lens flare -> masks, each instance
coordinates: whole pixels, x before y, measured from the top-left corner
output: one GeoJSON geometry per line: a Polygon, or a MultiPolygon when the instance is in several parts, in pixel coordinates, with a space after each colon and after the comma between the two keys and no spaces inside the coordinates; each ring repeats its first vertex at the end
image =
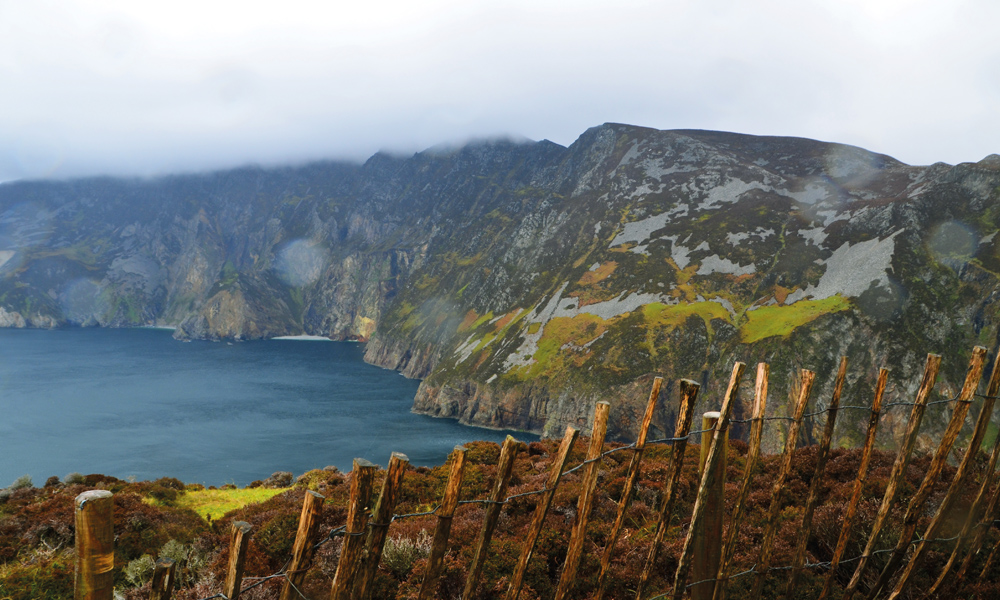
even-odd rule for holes
{"type": "Polygon", "coordinates": [[[879,174],[882,167],[882,160],[876,155],[857,147],[838,145],[834,145],[824,156],[825,169],[833,181],[844,187],[851,188],[863,187],[872,182],[879,174]]]}
{"type": "Polygon", "coordinates": [[[280,279],[287,285],[293,287],[303,287],[311,284],[318,280],[327,266],[328,258],[327,251],[311,240],[299,239],[288,243],[278,252],[273,268],[280,279]]]}
{"type": "Polygon", "coordinates": [[[81,325],[95,325],[106,315],[110,307],[101,287],[97,282],[87,279],[78,279],[68,284],[59,296],[60,303],[64,317],[68,322],[81,325]]]}
{"type": "Polygon", "coordinates": [[[950,220],[941,223],[932,228],[925,242],[927,248],[936,260],[953,268],[958,268],[969,261],[974,254],[978,244],[978,236],[970,227],[958,221],[950,220]]]}

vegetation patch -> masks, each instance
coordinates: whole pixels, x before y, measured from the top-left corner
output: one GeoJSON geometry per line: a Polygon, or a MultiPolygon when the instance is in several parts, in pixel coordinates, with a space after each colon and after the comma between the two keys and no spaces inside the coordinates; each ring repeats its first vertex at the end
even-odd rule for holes
{"type": "Polygon", "coordinates": [[[821,316],[847,310],[851,307],[850,302],[839,294],[822,300],[802,300],[787,306],[773,305],[746,312],[746,320],[740,327],[742,341],[749,344],[773,336],[785,336],[789,334],[795,329],[812,321],[821,316]]]}
{"type": "Polygon", "coordinates": [[[179,508],[190,509],[203,518],[210,521],[215,520],[231,511],[268,500],[274,496],[286,491],[291,488],[245,488],[243,489],[211,489],[188,491],[178,495],[173,504],[179,508]]]}
{"type": "Polygon", "coordinates": [[[583,286],[590,285],[600,282],[612,275],[619,264],[613,260],[602,264],[592,271],[588,271],[579,279],[578,284],[583,286]]]}
{"type": "Polygon", "coordinates": [[[642,307],[643,315],[646,322],[651,328],[664,328],[673,329],[681,325],[691,316],[700,316],[708,324],[713,319],[730,320],[730,314],[721,303],[709,301],[682,303],[674,305],[659,303],[651,303],[642,307]]]}
{"type": "Polygon", "coordinates": [[[533,356],[534,363],[520,369],[518,374],[525,379],[540,376],[552,376],[571,366],[578,367],[590,356],[590,351],[584,346],[600,337],[608,328],[609,322],[595,315],[585,313],[570,317],[556,317],[546,323],[541,338],[538,342],[538,349],[533,356]]]}

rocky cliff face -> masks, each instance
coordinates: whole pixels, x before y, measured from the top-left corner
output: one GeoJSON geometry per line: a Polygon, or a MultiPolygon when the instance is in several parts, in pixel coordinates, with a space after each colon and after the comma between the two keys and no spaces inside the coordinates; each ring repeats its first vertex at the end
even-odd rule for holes
{"type": "MultiPolygon", "coordinates": [[[[940,393],[958,388],[973,344],[995,345],[997,276],[1000,271],[1000,156],[972,164],[913,167],[863,149],[802,139],[758,137],[707,131],[660,131],[609,123],[589,130],[567,149],[552,143],[481,142],[450,150],[434,149],[406,158],[378,154],[363,165],[320,163],[297,168],[251,169],[148,180],[99,179],[0,184],[0,326],[176,325],[178,337],[250,339],[300,333],[368,341],[366,360],[423,380],[414,409],[478,425],[557,433],[569,422],[586,428],[594,399],[612,400],[612,433],[629,439],[653,374],[700,380],[704,407],[717,405],[733,360],[772,363],[771,414],[783,414],[796,369],[809,367],[820,374],[814,403],[825,405],[840,354],[852,360],[845,402],[865,404],[878,366],[893,366],[894,394],[903,398],[914,390],[927,351],[945,354],[940,393]]],[[[654,426],[670,431],[677,394],[671,382],[664,390],[654,426]]],[[[842,440],[862,435],[863,414],[843,416],[842,440]]],[[[747,413],[753,382],[746,380],[737,413],[747,413]]],[[[928,416],[931,426],[947,418],[943,409],[928,416]]]]}

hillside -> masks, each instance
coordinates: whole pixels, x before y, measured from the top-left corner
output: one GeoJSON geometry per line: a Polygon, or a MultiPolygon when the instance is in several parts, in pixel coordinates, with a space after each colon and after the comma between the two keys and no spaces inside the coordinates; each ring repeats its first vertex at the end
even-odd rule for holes
{"type": "MultiPolygon", "coordinates": [[[[810,140],[700,131],[663,131],[607,123],[589,130],[568,148],[549,142],[480,141],[457,148],[435,148],[405,158],[378,153],[362,165],[331,163],[272,169],[255,168],[145,180],[93,179],[0,184],[0,324],[11,327],[173,325],[179,338],[243,340],[302,333],[368,341],[366,360],[423,380],[414,409],[476,425],[556,433],[568,422],[586,427],[593,399],[613,400],[611,434],[630,440],[652,373],[720,382],[734,359],[770,362],[776,383],[802,366],[820,373],[815,402],[825,403],[840,354],[852,361],[845,401],[868,402],[877,366],[891,366],[898,375],[918,373],[926,353],[996,345],[998,312],[994,304],[1000,270],[1000,157],[993,155],[975,164],[912,166],[859,148],[810,140]]],[[[965,361],[960,354],[943,370],[940,388],[945,395],[960,385],[965,361]]],[[[675,392],[668,385],[653,427],[664,433],[675,418],[665,399],[675,392]]],[[[769,410],[784,415],[786,390],[778,382],[769,410]]],[[[891,393],[909,397],[917,380],[897,379],[891,393]]],[[[847,443],[861,436],[861,422],[841,432],[847,443]]],[[[705,407],[717,404],[720,390],[705,386],[705,407]]],[[[943,412],[930,414],[928,426],[943,425],[943,412]]]]}
{"type": "MultiPolygon", "coordinates": [[[[199,600],[217,595],[225,578],[231,522],[238,519],[253,525],[245,576],[264,577],[280,570],[290,555],[306,488],[327,497],[317,537],[322,539],[345,523],[351,477],[331,469],[303,474],[292,488],[264,502],[236,509],[210,521],[201,520],[183,499],[200,491],[171,478],[135,483],[93,474],[68,483],[53,478],[42,488],[20,488],[0,497],[0,596],[13,600],[66,599],[73,597],[74,539],[73,498],[86,489],[101,488],[114,492],[115,586],[126,600],[148,599],[152,557],[171,557],[181,565],[175,600],[199,600]]],[[[668,446],[650,446],[645,452],[641,477],[610,570],[607,598],[631,598],[651,545],[671,451],[668,446]]],[[[437,518],[425,515],[395,520],[388,530],[389,541],[375,579],[373,599],[416,598],[426,569],[429,541],[437,518]]],[[[565,557],[582,484],[580,472],[564,476],[555,496],[520,598],[552,598],[565,557]]],[[[831,560],[860,461],[861,450],[836,449],[827,464],[807,555],[810,564],[831,560]]],[[[574,598],[591,597],[627,473],[631,451],[605,456],[574,598]]],[[[526,495],[508,502],[488,554],[478,598],[502,598],[522,548],[539,495],[526,495]]],[[[649,597],[670,591],[697,489],[698,445],[688,445],[672,525],[647,590],[649,597]]],[[[731,574],[750,570],[757,562],[773,483],[779,470],[780,456],[765,456],[753,478],[731,574]]],[[[796,533],[816,462],[816,446],[797,449],[782,498],[782,514],[772,565],[784,566],[792,563],[796,533]]],[[[483,518],[483,508],[475,504],[460,506],[453,523],[445,567],[437,590],[439,598],[459,598],[483,518]]],[[[848,556],[860,555],[886,488],[895,454],[875,452],[848,556]]],[[[448,467],[406,469],[396,514],[424,512],[440,502],[448,467]]],[[[521,493],[542,488],[559,442],[544,439],[521,449],[515,462],[510,493],[521,493]]],[[[495,477],[499,446],[475,441],[470,447],[461,498],[486,498],[495,477]]],[[[334,537],[320,544],[300,591],[309,599],[328,598],[343,539],[334,537]]],[[[912,459],[901,495],[889,518],[893,533],[900,527],[907,502],[928,470],[930,455],[912,459]]],[[[961,593],[994,597],[1000,590],[1000,569],[995,562],[982,581],[977,580],[988,551],[975,558],[961,593]]],[[[947,558],[952,544],[935,544],[910,589],[927,590],[947,558]]],[[[956,536],[978,484],[970,480],[940,537],[956,536]]],[[[828,571],[822,565],[803,572],[797,597],[816,599],[828,571]]],[[[727,477],[734,483],[742,477],[748,445],[734,440],[728,460],[727,477]]],[[[776,570],[768,579],[763,599],[781,598],[788,571],[776,570]]],[[[281,578],[240,596],[253,600],[278,597],[281,578]]],[[[838,598],[855,565],[842,563],[831,597],[838,598]]],[[[731,580],[730,597],[749,596],[750,577],[731,580]]],[[[955,469],[948,466],[933,491],[939,499],[954,477],[955,469]]],[[[577,465],[586,455],[586,440],[578,440],[568,460],[577,465]]],[[[727,505],[734,503],[738,485],[727,485],[727,505]]],[[[886,557],[878,554],[873,573],[881,569],[886,557]]],[[[931,518],[930,514],[921,517],[919,532],[931,518]]],[[[976,468],[975,479],[985,476],[983,468],[976,468]]]]}

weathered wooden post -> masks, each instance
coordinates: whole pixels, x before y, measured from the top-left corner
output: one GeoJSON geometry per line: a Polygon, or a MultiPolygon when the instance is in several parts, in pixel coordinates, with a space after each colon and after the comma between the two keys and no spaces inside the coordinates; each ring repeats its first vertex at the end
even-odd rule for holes
{"type": "Polygon", "coordinates": [[[451,468],[443,499],[436,512],[437,522],[426,569],[418,598],[422,600],[427,600],[435,596],[435,590],[442,566],[447,546],[454,514],[458,504],[461,485],[464,471],[467,448],[457,445],[451,455],[451,468]]]}
{"type": "Polygon", "coordinates": [[[518,442],[512,437],[508,435],[503,443],[497,467],[496,478],[493,489],[486,504],[484,522],[469,569],[467,581],[462,595],[463,599],[472,600],[477,590],[487,552],[503,506],[505,496],[511,477],[518,446],[518,442]]]}
{"type": "Polygon", "coordinates": [[[798,578],[805,564],[806,550],[811,530],[813,516],[819,500],[819,492],[829,454],[847,368],[847,356],[842,356],[839,369],[836,379],[833,394],[827,409],[827,419],[817,457],[816,464],[800,528],[790,576],[788,581],[785,598],[794,598],[793,594],[797,586],[798,578]]]}
{"type": "Polygon", "coordinates": [[[245,560],[250,538],[251,524],[241,521],[236,521],[232,523],[227,574],[223,592],[228,600],[237,600],[241,592],[245,560]]]}
{"type": "Polygon", "coordinates": [[[371,596],[372,586],[381,558],[389,527],[392,521],[402,482],[409,459],[404,453],[392,452],[386,476],[377,502],[373,510],[371,528],[366,542],[364,554],[356,576],[352,598],[359,600],[366,600],[371,596]]]}
{"type": "Polygon", "coordinates": [[[721,559],[723,527],[725,507],[725,477],[728,449],[728,429],[721,433],[714,445],[719,456],[712,466],[707,464],[710,450],[713,446],[713,436],[720,423],[721,412],[704,412],[702,423],[702,433],[700,451],[699,473],[708,490],[705,503],[704,516],[700,522],[698,530],[693,533],[692,560],[692,577],[695,582],[704,582],[691,587],[691,600],[711,600],[715,586],[714,580],[719,570],[721,559]],[[714,467],[711,472],[707,471],[709,466],[714,467]]]}
{"type": "MultiPolygon", "coordinates": [[[[983,372],[986,349],[978,345],[973,350],[964,385],[958,397],[949,423],[922,482],[917,491],[911,498],[904,516],[902,530],[887,563],[875,584],[869,591],[866,597],[871,600],[878,596],[899,567],[910,548],[912,539],[924,510],[924,505],[931,494],[964,423],[971,406],[972,398],[979,384],[983,372]]],[[[909,564],[915,566],[926,544],[922,542],[915,548],[909,564]]],[[[930,526],[935,529],[940,525],[940,519],[934,518],[930,526]]],[[[898,596],[898,589],[889,596],[893,600],[898,596]]],[[[902,579],[900,583],[905,584],[906,579],[902,579]]]]}
{"type": "MultiPolygon", "coordinates": [[[[1000,389],[1000,353],[998,353],[994,363],[981,410],[978,418],[975,432],[945,500],[940,506],[932,524],[923,535],[924,539],[935,537],[937,530],[936,524],[949,509],[954,501],[955,496],[960,488],[978,454],[992,415],[997,393],[1000,389]]],[[[994,450],[978,493],[968,511],[967,517],[949,559],[932,587],[926,591],[925,596],[930,596],[938,592],[943,581],[949,580],[948,575],[965,540],[969,534],[985,494],[983,486],[993,478],[993,473],[996,462],[994,450]]],[[[908,574],[904,573],[896,590],[901,590],[904,586],[908,574]]],[[[956,584],[961,578],[956,576],[951,580],[956,584]]],[[[908,564],[907,571],[912,568],[908,564]]]]}
{"type": "Polygon", "coordinates": [[[299,598],[298,588],[304,580],[307,570],[315,549],[313,544],[320,521],[323,508],[324,496],[312,491],[307,490],[305,495],[293,549],[292,557],[285,575],[285,580],[279,600],[291,600],[299,598]]]}
{"type": "Polygon", "coordinates": [[[677,487],[683,465],[690,428],[692,422],[695,402],[699,391],[699,384],[689,380],[680,380],[680,401],[674,435],[674,442],[667,469],[667,478],[657,520],[657,526],[653,541],[636,590],[636,600],[643,600],[644,590],[651,576],[666,532],[669,527],[672,510],[677,496],[677,487]]]}
{"type": "Polygon", "coordinates": [[[887,383],[888,369],[881,367],[877,380],[865,442],[863,448],[860,467],[854,483],[852,494],[846,511],[844,515],[842,527],[822,592],[818,600],[825,600],[831,592],[834,578],[850,538],[852,529],[859,509],[860,501],[869,468],[877,430],[880,419],[882,402],[887,383]]]}
{"type": "Polygon", "coordinates": [[[350,492],[350,499],[343,543],[337,569],[332,583],[331,600],[347,600],[350,595],[364,542],[363,533],[367,524],[368,512],[372,494],[374,478],[377,468],[374,464],[364,459],[356,458],[353,463],[353,467],[350,492]]]}
{"type": "Polygon", "coordinates": [[[755,387],[755,397],[752,412],[748,454],[736,502],[732,514],[722,554],[713,599],[722,600],[726,599],[729,566],[735,551],[737,532],[742,519],[746,500],[749,494],[751,481],[759,459],[764,419],[766,409],[768,389],[769,365],[762,362],[758,363],[755,387]]]}
{"type": "MultiPolygon", "coordinates": [[[[693,555],[694,532],[700,530],[710,501],[712,478],[724,456],[725,438],[727,434],[731,412],[746,365],[741,362],[736,362],[719,412],[718,423],[712,433],[709,450],[705,462],[704,474],[701,478],[698,493],[695,500],[689,528],[679,560],[674,580],[672,595],[675,600],[680,600],[687,588],[688,571],[693,555]]],[[[708,588],[708,595],[711,596],[714,586],[708,588]]],[[[715,572],[710,576],[714,578],[715,572]]]]}
{"type": "Polygon", "coordinates": [[[804,369],[800,371],[799,393],[794,410],[793,419],[789,427],[781,466],[773,486],[770,504],[761,551],[761,555],[755,570],[755,580],[749,596],[750,600],[758,600],[761,595],[767,574],[769,570],[774,538],[776,533],[780,508],[780,494],[792,466],[792,455],[796,447],[798,434],[805,408],[808,402],[815,376],[814,372],[804,369]]]}
{"type": "Polygon", "coordinates": [[[524,576],[553,497],[565,466],[566,460],[579,431],[568,425],[555,459],[550,469],[550,473],[543,492],[539,497],[534,515],[525,538],[524,547],[507,591],[506,600],[517,600],[521,590],[524,576]]]}
{"type": "Polygon", "coordinates": [[[606,434],[610,406],[609,402],[598,402],[595,408],[591,438],[586,458],[587,463],[581,481],[582,490],[578,502],[576,518],[572,529],[565,561],[555,596],[555,600],[564,600],[575,582],[577,569],[582,555],[587,523],[594,499],[602,451],[606,434]]]}
{"type": "Polygon", "coordinates": [[[150,600],[170,600],[174,585],[174,578],[176,565],[174,560],[166,558],[159,558],[155,563],[151,586],[150,600]]]}
{"type": "Polygon", "coordinates": [[[635,485],[638,478],[640,465],[653,415],[663,381],[661,377],[655,377],[647,403],[646,410],[640,426],[624,487],[618,504],[617,515],[602,555],[601,567],[595,600],[602,600],[605,592],[607,575],[609,571],[614,548],[624,524],[626,512],[631,502],[635,485]]]}
{"type": "Polygon", "coordinates": [[[928,354],[925,369],[909,419],[902,446],[897,454],[884,496],[864,550],[841,600],[851,600],[858,588],[880,534],[894,502],[898,488],[903,479],[925,410],[928,399],[933,389],[940,366],[941,355],[928,354]]]}
{"type": "Polygon", "coordinates": [[[75,500],[75,542],[76,552],[75,575],[75,600],[113,600],[114,540],[113,517],[113,499],[111,491],[101,490],[91,490],[79,494],[75,500]]]}

